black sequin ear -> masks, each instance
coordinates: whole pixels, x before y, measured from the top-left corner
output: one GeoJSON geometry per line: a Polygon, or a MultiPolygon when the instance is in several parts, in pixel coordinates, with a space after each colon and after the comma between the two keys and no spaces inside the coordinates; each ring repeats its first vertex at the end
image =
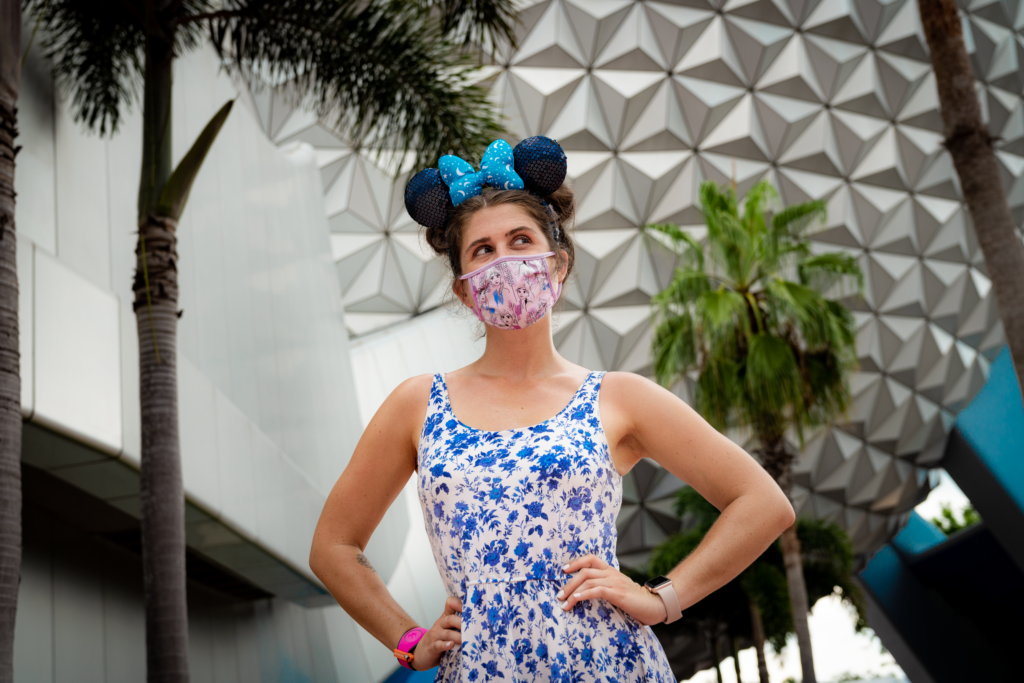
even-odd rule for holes
{"type": "Polygon", "coordinates": [[[566,155],[558,143],[551,139],[543,136],[533,136],[520,142],[513,150],[515,170],[523,180],[527,188],[543,196],[551,195],[563,184],[567,170],[566,155]]]}
{"type": "Polygon", "coordinates": [[[447,225],[449,213],[454,207],[449,194],[449,188],[444,182],[438,169],[434,168],[428,168],[417,173],[409,182],[405,190],[405,202],[406,208],[411,217],[419,224],[427,227],[443,230],[447,225]]]}

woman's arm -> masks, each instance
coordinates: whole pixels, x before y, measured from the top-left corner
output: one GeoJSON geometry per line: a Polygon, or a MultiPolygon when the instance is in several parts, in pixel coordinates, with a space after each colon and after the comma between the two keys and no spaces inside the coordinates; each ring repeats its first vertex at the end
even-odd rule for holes
{"type": "MultiPolygon", "coordinates": [[[[390,650],[396,647],[403,633],[417,624],[395,601],[363,552],[374,530],[415,469],[419,434],[426,413],[431,377],[423,376],[408,380],[395,389],[374,416],[357,445],[350,461],[329,495],[315,530],[309,561],[311,569],[350,616],[390,650]]],[[[445,612],[415,649],[414,668],[421,669],[434,665],[439,654],[461,640],[459,631],[460,618],[454,604],[446,605],[445,612]]]]}
{"type": "MultiPolygon", "coordinates": [[[[668,574],[683,610],[732,580],[758,557],[796,519],[791,505],[777,484],[747,452],[712,427],[676,395],[634,373],[609,373],[603,380],[600,398],[601,415],[615,463],[620,472],[629,470],[643,457],[651,458],[699,492],[722,513],[699,547],[668,574]]],[[[576,559],[566,567],[569,573],[578,572],[566,586],[567,610],[578,600],[602,596],[601,592],[616,591],[612,602],[647,624],[664,619],[664,609],[659,598],[610,577],[598,558],[576,559]],[[661,618],[650,619],[651,614],[661,614],[661,618]]]]}

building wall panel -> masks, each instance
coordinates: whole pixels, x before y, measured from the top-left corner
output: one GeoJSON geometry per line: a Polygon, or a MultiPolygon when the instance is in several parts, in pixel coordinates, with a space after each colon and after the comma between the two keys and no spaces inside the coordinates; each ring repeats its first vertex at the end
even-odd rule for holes
{"type": "Polygon", "coordinates": [[[16,228],[19,235],[28,237],[51,253],[56,253],[56,184],[54,92],[52,84],[47,76],[48,67],[37,48],[30,51],[22,73],[18,101],[18,125],[19,135],[16,143],[22,147],[16,159],[15,183],[16,199],[16,228]]]}
{"type": "MultiPolygon", "coordinates": [[[[135,683],[146,680],[145,629],[140,556],[73,526],[64,519],[30,505],[26,508],[24,554],[15,639],[15,680],[19,683],[135,683]]],[[[312,681],[329,683],[367,678],[337,677],[327,626],[318,609],[308,610],[282,599],[265,599],[252,602],[235,600],[189,581],[190,679],[195,683],[249,683],[255,681],[312,681]]]]}
{"type": "Polygon", "coordinates": [[[118,305],[115,297],[57,259],[36,249],[34,266],[35,394],[35,418],[57,425],[111,453],[120,452],[122,443],[119,319],[118,305]]]}
{"type": "Polygon", "coordinates": [[[34,290],[33,286],[34,272],[34,245],[32,241],[23,238],[19,235],[16,254],[19,290],[19,335],[21,398],[22,413],[25,418],[31,416],[34,406],[34,317],[33,304],[34,290]]]}
{"type": "Polygon", "coordinates": [[[180,429],[182,470],[186,488],[192,498],[210,511],[219,514],[221,510],[220,479],[215,390],[214,384],[187,360],[179,355],[178,362],[179,417],[180,429]]]}
{"type": "Polygon", "coordinates": [[[55,121],[56,195],[57,234],[56,255],[98,287],[108,290],[111,286],[109,226],[108,166],[107,141],[95,133],[85,132],[81,124],[74,121],[70,102],[58,94],[55,121]]]}
{"type": "Polygon", "coordinates": [[[55,683],[104,683],[107,672],[105,667],[103,569],[101,558],[82,533],[60,525],[53,525],[53,603],[55,683]]]}
{"type": "Polygon", "coordinates": [[[23,544],[22,567],[16,617],[14,663],[14,680],[20,683],[54,683],[53,574],[49,520],[29,515],[23,515],[23,544]]]}
{"type": "Polygon", "coordinates": [[[256,502],[250,423],[246,415],[220,392],[215,393],[215,404],[221,508],[222,517],[239,528],[248,528],[256,518],[256,502]]]}
{"type": "Polygon", "coordinates": [[[124,562],[115,550],[103,559],[103,638],[105,661],[105,679],[107,683],[139,683],[146,670],[145,625],[142,597],[142,577],[135,562],[124,562]]]}

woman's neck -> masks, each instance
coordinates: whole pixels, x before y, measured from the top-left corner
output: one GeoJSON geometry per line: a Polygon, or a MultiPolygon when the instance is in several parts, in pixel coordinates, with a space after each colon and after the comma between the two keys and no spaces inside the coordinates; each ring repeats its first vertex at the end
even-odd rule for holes
{"type": "Polygon", "coordinates": [[[478,373],[482,375],[502,377],[514,382],[526,380],[539,376],[551,376],[570,364],[558,354],[553,342],[551,326],[551,313],[526,329],[512,331],[499,329],[488,325],[486,331],[486,348],[482,357],[470,366],[478,373]]]}

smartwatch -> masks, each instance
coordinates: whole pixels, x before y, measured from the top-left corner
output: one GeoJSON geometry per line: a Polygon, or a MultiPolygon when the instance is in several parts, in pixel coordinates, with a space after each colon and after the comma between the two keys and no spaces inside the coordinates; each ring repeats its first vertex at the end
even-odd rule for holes
{"type": "Polygon", "coordinates": [[[671,623],[681,618],[682,614],[677,596],[670,580],[665,576],[658,576],[645,583],[644,586],[649,592],[660,597],[664,603],[667,615],[664,623],[671,623]]]}

